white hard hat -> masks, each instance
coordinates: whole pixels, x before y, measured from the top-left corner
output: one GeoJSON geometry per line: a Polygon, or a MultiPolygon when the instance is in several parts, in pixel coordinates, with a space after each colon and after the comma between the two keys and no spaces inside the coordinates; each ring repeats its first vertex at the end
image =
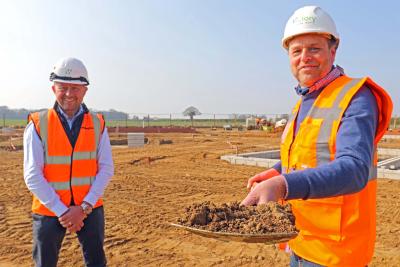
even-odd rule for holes
{"type": "Polygon", "coordinates": [[[332,35],[339,41],[339,36],[334,22],[330,15],[323,10],[317,6],[305,6],[295,11],[286,24],[284,35],[282,40],[282,44],[285,49],[288,49],[288,41],[292,38],[299,35],[309,33],[316,33],[332,35]]]}
{"type": "Polygon", "coordinates": [[[69,83],[74,84],[89,85],[89,82],[87,70],[83,63],[79,59],[73,58],[61,58],[55,65],[50,75],[50,81],[57,82],[69,83]]]}

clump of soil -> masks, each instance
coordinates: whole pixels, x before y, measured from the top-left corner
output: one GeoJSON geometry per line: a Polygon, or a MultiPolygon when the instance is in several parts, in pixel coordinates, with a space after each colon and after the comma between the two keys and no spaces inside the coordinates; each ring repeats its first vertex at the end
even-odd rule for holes
{"type": "Polygon", "coordinates": [[[158,139],[158,144],[161,145],[167,144],[171,144],[174,142],[172,140],[166,139],[160,139],[159,141],[158,139]]]}
{"type": "Polygon", "coordinates": [[[23,145],[7,145],[5,146],[0,146],[0,150],[11,151],[18,151],[23,149],[23,145]]]}
{"type": "Polygon", "coordinates": [[[219,206],[207,201],[202,203],[192,205],[186,208],[182,218],[178,219],[178,223],[191,227],[216,232],[228,232],[244,234],[288,233],[297,232],[295,225],[295,218],[291,210],[290,204],[281,205],[275,202],[270,202],[256,206],[241,206],[239,202],[225,203],[219,206]]]}
{"type": "Polygon", "coordinates": [[[142,157],[138,159],[135,159],[129,162],[131,165],[148,164],[152,163],[153,162],[167,158],[167,156],[160,156],[150,157],[146,156],[148,157],[142,157]]]}

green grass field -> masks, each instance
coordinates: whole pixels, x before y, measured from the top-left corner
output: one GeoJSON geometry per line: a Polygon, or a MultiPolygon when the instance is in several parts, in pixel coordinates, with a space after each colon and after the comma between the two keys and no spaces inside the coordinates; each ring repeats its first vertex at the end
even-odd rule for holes
{"type": "MultiPolygon", "coordinates": [[[[110,127],[114,127],[118,126],[122,127],[131,126],[141,127],[158,126],[169,127],[167,126],[188,127],[192,126],[190,119],[159,119],[155,120],[146,121],[140,120],[106,120],[106,125],[110,127]]],[[[230,124],[232,127],[243,126],[247,123],[243,120],[215,119],[193,119],[193,127],[221,127],[225,125],[230,124]]],[[[2,119],[0,122],[0,127],[22,127],[26,126],[27,121],[25,120],[2,119]]],[[[390,128],[400,129],[400,118],[391,118],[390,128]]]]}
{"type": "MultiPolygon", "coordinates": [[[[140,120],[126,120],[116,121],[118,120],[107,121],[107,126],[122,126],[120,127],[129,126],[143,127],[154,126],[161,126],[166,127],[170,126],[185,127],[190,127],[192,124],[189,119],[159,119],[155,120],[146,121],[140,120]]],[[[222,119],[215,119],[217,120],[209,119],[193,119],[193,127],[221,127],[224,125],[229,124],[233,126],[245,125],[245,121],[222,119]]]]}
{"type": "Polygon", "coordinates": [[[1,119],[0,124],[0,126],[5,127],[22,127],[26,126],[27,122],[27,120],[9,119],[1,119]]]}
{"type": "MultiPolygon", "coordinates": [[[[189,127],[192,125],[190,119],[159,119],[155,120],[146,121],[140,120],[106,120],[106,125],[110,127],[121,126],[119,127],[134,126],[139,127],[157,126],[161,126],[166,127],[170,126],[185,127],[189,127]]],[[[230,124],[231,126],[236,127],[240,125],[245,125],[245,120],[239,120],[217,119],[216,120],[210,119],[193,119],[193,127],[221,127],[224,125],[230,124]]],[[[27,124],[27,120],[19,120],[5,119],[0,121],[0,127],[23,127],[27,124]]]]}

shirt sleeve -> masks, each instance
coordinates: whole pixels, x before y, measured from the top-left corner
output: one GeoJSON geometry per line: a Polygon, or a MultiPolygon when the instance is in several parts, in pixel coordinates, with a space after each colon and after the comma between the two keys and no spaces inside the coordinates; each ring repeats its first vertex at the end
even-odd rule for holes
{"type": "Polygon", "coordinates": [[[98,200],[103,194],[105,189],[114,173],[114,167],[112,157],[112,151],[109,137],[108,133],[107,128],[105,128],[99,143],[97,159],[99,168],[94,181],[87,195],[85,196],[84,201],[94,206],[98,200]]]}
{"type": "Polygon", "coordinates": [[[68,208],[60,199],[58,195],[45,178],[43,174],[44,162],[44,150],[40,139],[35,129],[34,125],[31,121],[27,126],[24,132],[23,142],[24,152],[24,180],[29,190],[38,198],[40,202],[57,215],[58,217],[68,210],[68,208]]]}
{"type": "Polygon", "coordinates": [[[277,172],[282,173],[282,168],[281,161],[278,162],[271,167],[274,168],[277,172]]]}
{"type": "Polygon", "coordinates": [[[343,115],[337,134],[335,159],[329,163],[315,168],[311,168],[286,174],[284,174],[288,185],[288,190],[287,199],[293,199],[322,198],[354,193],[363,189],[368,182],[369,170],[372,163],[372,157],[374,149],[374,139],[377,127],[378,111],[375,98],[369,88],[364,86],[356,94],[343,115]]]}

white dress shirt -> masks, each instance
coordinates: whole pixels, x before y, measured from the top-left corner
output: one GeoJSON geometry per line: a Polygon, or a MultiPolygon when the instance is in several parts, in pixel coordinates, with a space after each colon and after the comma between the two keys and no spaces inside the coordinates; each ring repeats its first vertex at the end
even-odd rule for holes
{"type": "MultiPolygon", "coordinates": [[[[64,203],[62,203],[58,195],[53,188],[49,184],[43,175],[44,161],[44,149],[41,141],[32,122],[30,122],[25,129],[23,141],[24,147],[24,180],[29,190],[38,198],[40,202],[53,212],[59,217],[69,209],[64,203]]],[[[106,127],[101,135],[97,153],[98,169],[95,180],[91,186],[89,191],[83,200],[94,206],[98,200],[103,194],[105,189],[114,173],[114,168],[113,164],[111,147],[107,129],[106,127]]],[[[59,110],[63,116],[67,119],[70,129],[74,121],[83,111],[82,105],[80,109],[70,120],[59,107],[59,110]]]]}

